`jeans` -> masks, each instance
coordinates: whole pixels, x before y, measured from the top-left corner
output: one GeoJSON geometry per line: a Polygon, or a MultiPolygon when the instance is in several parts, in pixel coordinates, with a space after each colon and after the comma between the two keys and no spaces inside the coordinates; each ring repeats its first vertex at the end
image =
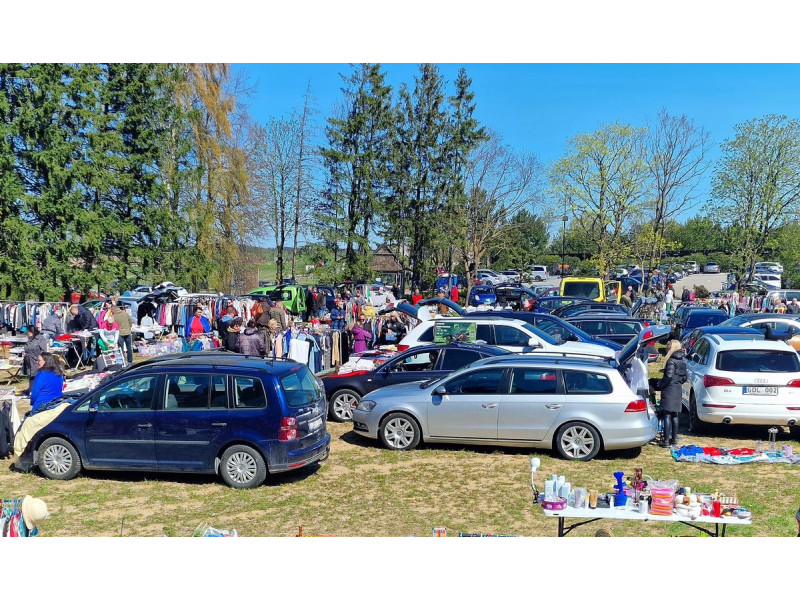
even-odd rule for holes
{"type": "Polygon", "coordinates": [[[675,444],[677,442],[678,428],[678,412],[668,411],[664,411],[664,441],[671,444],[675,444]]]}
{"type": "Polygon", "coordinates": [[[132,336],[131,334],[124,336],[120,335],[119,340],[120,348],[126,350],[127,354],[127,363],[132,365],[133,361],[132,336]]]}

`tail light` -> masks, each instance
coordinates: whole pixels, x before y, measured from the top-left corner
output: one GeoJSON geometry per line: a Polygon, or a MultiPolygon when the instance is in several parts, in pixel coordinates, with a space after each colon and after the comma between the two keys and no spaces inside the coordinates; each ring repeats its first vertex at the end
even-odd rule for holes
{"type": "Polygon", "coordinates": [[[717,386],[735,385],[735,383],[732,379],[723,377],[719,377],[710,375],[703,375],[703,383],[706,388],[717,386]]]}
{"type": "MultiPolygon", "coordinates": [[[[650,326],[649,322],[645,320],[644,322],[644,326],[645,328],[650,327],[650,326]]],[[[652,333],[651,334],[652,336],[652,333]]]]}
{"type": "Polygon", "coordinates": [[[410,346],[405,344],[401,344],[397,346],[397,350],[398,352],[402,352],[407,350],[411,347],[410,346]]]}
{"type": "Polygon", "coordinates": [[[792,380],[787,383],[787,387],[791,387],[796,388],[800,387],[800,379],[794,379],[796,380],[792,380]]]}
{"type": "Polygon", "coordinates": [[[296,439],[298,435],[297,422],[295,417],[284,417],[281,422],[278,440],[284,442],[296,439]]]}
{"type": "Polygon", "coordinates": [[[645,412],[647,409],[647,402],[644,398],[639,398],[635,400],[630,402],[624,412],[627,413],[645,412]]]}

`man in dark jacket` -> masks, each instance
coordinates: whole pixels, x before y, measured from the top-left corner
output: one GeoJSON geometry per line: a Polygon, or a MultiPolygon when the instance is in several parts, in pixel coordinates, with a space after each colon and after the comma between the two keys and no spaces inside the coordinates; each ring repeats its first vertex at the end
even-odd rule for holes
{"type": "Polygon", "coordinates": [[[52,340],[65,333],[62,321],[63,314],[62,309],[58,308],[55,312],[44,319],[42,326],[41,332],[52,340]]]}
{"type": "Polygon", "coordinates": [[[81,305],[75,304],[70,306],[69,312],[73,316],[74,330],[78,331],[83,330],[92,330],[98,328],[98,324],[95,318],[89,309],[81,305]]]}
{"type": "Polygon", "coordinates": [[[677,444],[678,426],[678,416],[682,407],[682,384],[687,381],[687,369],[685,361],[685,351],[680,348],[671,354],[667,361],[662,379],[657,382],[656,389],[661,391],[661,409],[664,413],[664,438],[660,445],[666,447],[677,444]]]}
{"type": "Polygon", "coordinates": [[[225,331],[225,335],[223,338],[223,346],[227,351],[234,352],[239,352],[239,338],[241,327],[244,320],[240,317],[234,317],[226,326],[225,331]]]}
{"type": "Polygon", "coordinates": [[[245,355],[252,356],[264,356],[266,349],[263,337],[259,331],[255,328],[255,321],[251,319],[244,330],[239,336],[239,352],[245,355]]]}
{"type": "Polygon", "coordinates": [[[800,314],[800,304],[797,298],[792,298],[791,302],[787,305],[786,314],[800,314]]]}

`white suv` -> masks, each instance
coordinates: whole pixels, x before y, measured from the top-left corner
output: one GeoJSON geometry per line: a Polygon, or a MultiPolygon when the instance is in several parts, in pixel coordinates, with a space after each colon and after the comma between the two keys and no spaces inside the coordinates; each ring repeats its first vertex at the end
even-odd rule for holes
{"type": "Polygon", "coordinates": [[[510,319],[486,317],[457,317],[425,320],[411,330],[398,344],[399,351],[418,346],[426,345],[434,342],[434,329],[437,322],[477,323],[476,340],[505,349],[511,352],[522,352],[529,347],[533,352],[564,353],[574,356],[599,356],[607,358],[616,358],[616,353],[613,349],[594,344],[568,341],[560,342],[533,326],[519,319],[510,319]]]}
{"type": "Polygon", "coordinates": [[[530,278],[534,281],[545,281],[549,276],[546,266],[540,265],[533,265],[530,269],[530,278]]]}
{"type": "Polygon", "coordinates": [[[784,341],[743,339],[740,335],[708,334],[701,337],[693,347],[687,359],[687,381],[683,384],[682,403],[690,412],[690,431],[697,431],[705,423],[760,425],[796,425],[800,418],[800,358],[795,350],[784,341]]]}
{"type": "Polygon", "coordinates": [[[477,278],[480,282],[492,285],[497,285],[506,282],[507,278],[503,275],[499,274],[492,270],[488,269],[482,269],[477,272],[477,278]]]}

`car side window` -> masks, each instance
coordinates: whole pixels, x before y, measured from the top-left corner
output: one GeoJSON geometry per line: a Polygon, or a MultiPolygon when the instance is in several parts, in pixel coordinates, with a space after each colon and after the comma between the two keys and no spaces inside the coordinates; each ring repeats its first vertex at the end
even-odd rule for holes
{"type": "Polygon", "coordinates": [[[211,377],[207,375],[193,374],[168,374],[165,393],[164,410],[182,410],[204,408],[209,408],[209,390],[211,377]]]}
{"type": "Polygon", "coordinates": [[[429,327],[422,333],[418,339],[419,342],[427,342],[432,343],[434,339],[434,330],[435,328],[432,322],[429,327]]]}
{"type": "Polygon", "coordinates": [[[445,371],[455,371],[463,366],[474,362],[482,357],[480,353],[470,350],[452,348],[446,350],[439,369],[445,371]]]}
{"type": "Polygon", "coordinates": [[[698,364],[706,365],[708,361],[708,356],[710,347],[707,341],[702,339],[695,345],[695,354],[697,354],[698,361],[697,359],[698,364]]]}
{"type": "MultiPolygon", "coordinates": [[[[233,380],[234,404],[235,408],[266,408],[267,402],[263,386],[260,380],[256,378],[244,377],[235,376],[233,380]]],[[[284,382],[285,393],[288,395],[294,392],[286,382],[284,382]]]]}
{"type": "Polygon", "coordinates": [[[584,321],[579,321],[575,323],[578,327],[586,333],[590,335],[601,335],[605,333],[605,323],[601,321],[590,321],[586,320],[584,321]]]}
{"type": "Polygon", "coordinates": [[[224,376],[212,376],[211,401],[211,408],[227,408],[228,404],[227,398],[226,379],[224,376]]]}
{"type": "Polygon", "coordinates": [[[487,324],[482,324],[478,323],[476,330],[476,340],[485,342],[488,344],[494,344],[492,337],[491,326],[487,324]]]}
{"type": "Polygon", "coordinates": [[[616,321],[609,321],[607,324],[609,329],[609,333],[616,334],[629,334],[634,335],[638,333],[640,325],[636,322],[616,321]]]}
{"type": "Polygon", "coordinates": [[[151,410],[153,397],[157,384],[158,375],[150,375],[125,379],[107,388],[98,394],[97,398],[98,410],[102,412],[130,410],[151,410]]]}
{"type": "Polygon", "coordinates": [[[564,377],[565,389],[567,394],[606,394],[611,393],[612,389],[611,383],[608,377],[603,374],[580,371],[564,371],[564,377]]]}
{"type": "Polygon", "coordinates": [[[557,371],[549,370],[528,369],[522,368],[515,368],[512,372],[512,380],[509,394],[553,394],[557,393],[557,371]]]}
{"type": "Polygon", "coordinates": [[[555,322],[544,320],[537,320],[535,323],[535,327],[545,332],[558,341],[565,341],[569,340],[571,333],[567,328],[555,322]]]}
{"type": "Polygon", "coordinates": [[[495,394],[499,393],[499,389],[503,376],[503,369],[483,369],[461,375],[448,382],[445,386],[448,394],[453,395],[466,395],[495,394]]]}
{"type": "Polygon", "coordinates": [[[500,325],[495,325],[495,335],[496,339],[495,344],[499,346],[501,345],[514,346],[526,346],[531,336],[531,335],[526,332],[522,331],[510,326],[500,325]]]}
{"type": "Polygon", "coordinates": [[[439,351],[436,350],[432,351],[428,351],[413,353],[400,360],[395,361],[389,369],[394,372],[411,371],[427,371],[432,370],[438,357],[439,351]]]}

